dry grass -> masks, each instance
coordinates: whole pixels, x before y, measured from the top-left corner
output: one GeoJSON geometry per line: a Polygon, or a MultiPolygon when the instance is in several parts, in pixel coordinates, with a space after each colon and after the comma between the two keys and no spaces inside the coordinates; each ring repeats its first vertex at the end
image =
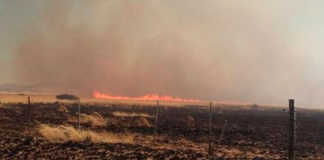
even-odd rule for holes
{"type": "Polygon", "coordinates": [[[142,113],[132,113],[122,112],[116,111],[112,113],[113,116],[118,117],[142,117],[149,118],[153,116],[148,115],[150,114],[142,113]]]}
{"type": "MultiPolygon", "coordinates": [[[[95,112],[89,115],[87,114],[80,114],[80,123],[84,124],[88,123],[93,127],[101,127],[106,126],[107,122],[108,121],[99,114],[100,113],[95,112]]],[[[69,120],[71,122],[78,122],[78,118],[76,117],[70,117],[69,120]]]]}
{"type": "Polygon", "coordinates": [[[9,106],[4,104],[0,104],[0,108],[11,108],[9,106]]]}
{"type": "Polygon", "coordinates": [[[100,114],[95,112],[95,113],[90,114],[92,115],[82,114],[80,115],[81,121],[81,123],[90,123],[91,125],[91,126],[95,127],[104,126],[106,125],[106,121],[100,114]]]}
{"type": "Polygon", "coordinates": [[[135,122],[135,126],[144,127],[151,128],[152,126],[152,125],[145,117],[141,117],[137,119],[133,122],[135,122]]]}
{"type": "Polygon", "coordinates": [[[57,110],[58,112],[67,113],[70,111],[63,105],[60,105],[57,110]]]}
{"type": "Polygon", "coordinates": [[[195,119],[191,116],[187,116],[185,120],[187,126],[191,127],[195,127],[195,123],[196,123],[195,119]]]}
{"type": "Polygon", "coordinates": [[[126,143],[130,144],[134,143],[134,135],[129,134],[123,135],[119,135],[109,132],[96,132],[88,130],[80,131],[71,126],[66,126],[62,125],[58,126],[51,126],[43,124],[41,124],[38,128],[38,132],[44,137],[50,141],[53,142],[79,141],[89,140],[95,143],[126,143]]]}
{"type": "MultiPolygon", "coordinates": [[[[27,103],[27,97],[30,96],[31,98],[31,102],[34,103],[53,103],[58,101],[55,97],[55,95],[47,94],[40,94],[30,93],[26,93],[23,95],[11,93],[1,93],[0,91],[0,101],[4,103],[27,103]]],[[[69,102],[67,101],[60,101],[63,102],[69,102]]]]}

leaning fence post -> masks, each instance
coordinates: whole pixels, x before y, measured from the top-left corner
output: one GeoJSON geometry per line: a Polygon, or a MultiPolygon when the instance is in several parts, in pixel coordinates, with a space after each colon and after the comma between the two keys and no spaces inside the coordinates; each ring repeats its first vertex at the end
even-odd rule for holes
{"type": "Polygon", "coordinates": [[[208,158],[209,160],[213,159],[212,146],[211,140],[212,128],[212,104],[213,106],[212,102],[210,102],[209,107],[209,128],[208,141],[208,145],[209,143],[208,148],[208,158]]]}
{"type": "Polygon", "coordinates": [[[289,121],[289,146],[288,150],[289,154],[289,160],[295,160],[296,155],[295,154],[296,137],[296,118],[295,103],[294,99],[290,99],[289,102],[289,116],[290,114],[289,121]]]}

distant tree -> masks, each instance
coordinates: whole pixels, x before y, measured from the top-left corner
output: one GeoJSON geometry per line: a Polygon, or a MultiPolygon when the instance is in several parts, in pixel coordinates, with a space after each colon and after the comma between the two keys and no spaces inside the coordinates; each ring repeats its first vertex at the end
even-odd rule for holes
{"type": "Polygon", "coordinates": [[[256,104],[253,104],[252,107],[254,109],[256,109],[260,107],[256,104]]]}
{"type": "Polygon", "coordinates": [[[56,98],[56,99],[63,100],[79,100],[80,98],[74,95],[68,94],[59,94],[61,95],[57,95],[56,98]]]}

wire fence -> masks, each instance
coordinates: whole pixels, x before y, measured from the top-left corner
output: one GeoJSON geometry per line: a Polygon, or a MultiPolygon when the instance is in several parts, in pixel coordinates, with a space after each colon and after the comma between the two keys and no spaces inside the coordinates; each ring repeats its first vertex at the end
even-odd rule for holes
{"type": "Polygon", "coordinates": [[[144,105],[140,104],[90,103],[75,102],[67,103],[49,103],[51,104],[32,103],[29,98],[26,104],[22,104],[24,109],[23,116],[27,117],[25,121],[46,121],[48,124],[52,119],[56,119],[55,124],[66,124],[70,116],[79,117],[75,123],[68,123],[80,129],[91,129],[91,125],[81,121],[81,114],[90,115],[96,112],[105,119],[108,119],[104,126],[94,127],[97,130],[102,130],[123,133],[129,132],[136,133],[144,136],[153,135],[152,144],[173,144],[173,141],[185,140],[188,142],[180,144],[186,146],[197,146],[201,148],[200,152],[209,159],[287,159],[291,160],[298,159],[323,159],[324,149],[324,112],[317,110],[310,110],[296,107],[296,121],[292,122],[291,115],[289,112],[289,107],[267,107],[255,105],[230,105],[218,104],[196,105],[173,105],[167,102],[158,102],[155,104],[144,105]],[[66,106],[68,112],[65,117],[61,115],[57,117],[53,114],[48,114],[52,111],[57,112],[54,108],[62,105],[66,106]],[[145,118],[147,125],[138,125],[136,122],[145,118]],[[293,150],[295,156],[290,154],[293,150]],[[291,127],[292,123],[297,125],[291,127]],[[160,137],[168,137],[163,139],[160,137]]]}

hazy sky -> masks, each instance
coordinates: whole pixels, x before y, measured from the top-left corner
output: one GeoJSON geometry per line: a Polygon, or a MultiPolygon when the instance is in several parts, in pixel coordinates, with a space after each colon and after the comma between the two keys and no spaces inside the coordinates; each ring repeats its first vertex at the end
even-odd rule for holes
{"type": "Polygon", "coordinates": [[[206,0],[202,1],[192,0],[95,0],[91,1],[71,0],[30,0],[26,1],[16,0],[0,0],[0,83],[29,83],[33,82],[56,86],[60,85],[75,88],[82,88],[82,92],[89,92],[94,89],[125,95],[140,95],[150,92],[155,92],[183,97],[193,98],[240,101],[273,104],[285,104],[288,98],[294,97],[304,104],[323,105],[324,87],[323,63],[324,59],[324,13],[323,9],[324,1],[318,0],[289,0],[285,1],[279,0],[264,1],[256,0],[206,0]],[[64,67],[67,68],[64,73],[60,72],[64,67]],[[88,77],[84,78],[85,73],[88,77]]]}

